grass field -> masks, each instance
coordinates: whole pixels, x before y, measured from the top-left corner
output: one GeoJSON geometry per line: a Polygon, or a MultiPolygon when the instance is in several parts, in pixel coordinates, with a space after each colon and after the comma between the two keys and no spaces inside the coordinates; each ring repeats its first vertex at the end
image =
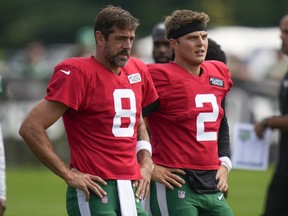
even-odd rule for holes
{"type": "Polygon", "coordinates": [[[269,186],[270,180],[272,176],[274,167],[272,166],[266,171],[256,171],[236,170],[232,170],[229,175],[229,189],[227,201],[232,208],[235,216],[260,216],[264,207],[267,187],[269,186]]]}
{"type": "Polygon", "coordinates": [[[7,210],[5,216],[63,216],[67,215],[65,207],[65,198],[66,186],[65,182],[52,173],[46,169],[32,168],[13,168],[7,167],[7,210]]]}
{"type": "MultiPolygon", "coordinates": [[[[34,168],[17,168],[7,167],[7,195],[8,199],[7,204],[7,210],[5,216],[66,216],[65,201],[66,183],[46,169],[34,168]]],[[[266,171],[254,171],[232,170],[229,175],[229,183],[230,187],[227,200],[230,206],[233,208],[234,216],[260,216],[263,208],[266,192],[273,170],[273,165],[266,171]]]]}

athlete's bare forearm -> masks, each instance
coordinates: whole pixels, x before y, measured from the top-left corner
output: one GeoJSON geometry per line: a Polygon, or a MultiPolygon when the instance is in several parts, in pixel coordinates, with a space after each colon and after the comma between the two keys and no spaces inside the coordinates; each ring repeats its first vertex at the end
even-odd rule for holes
{"type": "Polygon", "coordinates": [[[54,150],[51,142],[45,130],[53,124],[65,113],[68,108],[64,104],[43,100],[35,106],[27,116],[23,122],[20,128],[19,133],[27,144],[35,156],[46,166],[53,172],[60,177],[69,185],[72,187],[80,189],[84,191],[86,195],[86,199],[89,199],[90,195],[89,190],[93,191],[97,196],[101,197],[107,193],[95,182],[103,184],[107,184],[104,180],[96,176],[79,172],[80,171],[71,170],[65,163],[57,154],[54,150]]]}

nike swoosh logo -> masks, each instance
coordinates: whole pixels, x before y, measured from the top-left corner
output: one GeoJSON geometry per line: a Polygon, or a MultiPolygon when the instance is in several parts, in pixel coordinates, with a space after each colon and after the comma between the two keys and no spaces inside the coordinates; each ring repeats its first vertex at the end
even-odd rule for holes
{"type": "Polygon", "coordinates": [[[224,194],[222,194],[216,198],[218,198],[218,200],[221,200],[222,199],[224,194]]]}
{"type": "Polygon", "coordinates": [[[70,70],[66,71],[67,70],[59,70],[62,72],[67,75],[71,74],[70,73],[70,70]]]}

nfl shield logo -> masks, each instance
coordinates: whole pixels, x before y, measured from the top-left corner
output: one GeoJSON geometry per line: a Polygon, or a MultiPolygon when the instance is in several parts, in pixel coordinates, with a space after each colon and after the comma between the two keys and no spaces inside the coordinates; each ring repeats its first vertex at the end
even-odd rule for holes
{"type": "Polygon", "coordinates": [[[178,193],[178,198],[180,199],[184,199],[185,197],[185,191],[179,190],[178,193]]]}
{"type": "Polygon", "coordinates": [[[108,203],[108,196],[104,196],[101,201],[102,201],[103,205],[104,204],[108,203]]]}

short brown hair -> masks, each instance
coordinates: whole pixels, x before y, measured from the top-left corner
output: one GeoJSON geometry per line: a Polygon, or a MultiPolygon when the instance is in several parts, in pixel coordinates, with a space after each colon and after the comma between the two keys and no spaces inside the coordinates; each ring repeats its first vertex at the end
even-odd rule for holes
{"type": "Polygon", "coordinates": [[[203,12],[197,12],[190,10],[175,10],[171,15],[166,17],[164,23],[166,30],[166,36],[168,37],[172,31],[174,31],[185,25],[190,24],[194,22],[202,22],[206,27],[209,21],[210,21],[210,17],[206,14],[203,12]]]}
{"type": "Polygon", "coordinates": [[[107,41],[109,34],[113,32],[113,28],[114,26],[122,30],[124,29],[135,30],[136,30],[140,23],[138,19],[132,16],[129,12],[125,10],[120,7],[113,6],[111,5],[107,5],[97,14],[95,19],[94,26],[94,35],[96,31],[100,31],[104,36],[107,41]]]}

